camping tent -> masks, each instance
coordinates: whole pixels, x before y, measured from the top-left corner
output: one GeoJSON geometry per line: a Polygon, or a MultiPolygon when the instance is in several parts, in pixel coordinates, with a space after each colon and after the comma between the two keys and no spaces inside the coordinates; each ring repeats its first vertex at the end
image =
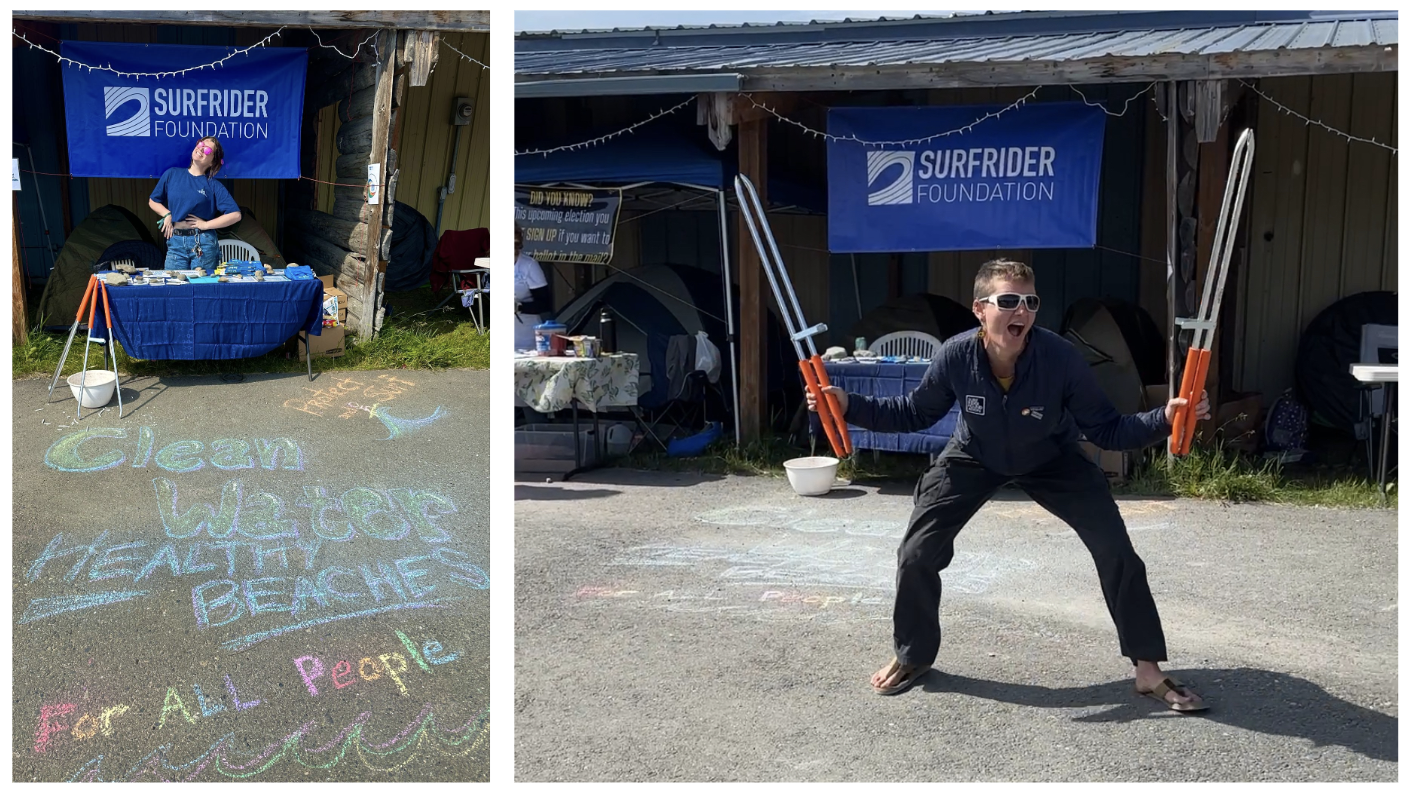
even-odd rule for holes
{"type": "Polygon", "coordinates": [[[1061,333],[1080,349],[1105,394],[1121,414],[1133,414],[1145,409],[1144,385],[1164,383],[1165,365],[1164,342],[1153,321],[1142,308],[1123,300],[1083,298],[1072,304],[1064,314],[1061,333]]]}
{"type": "MultiPolygon", "coordinates": [[[[109,204],[94,210],[70,233],[49,277],[38,306],[39,317],[47,329],[68,329],[81,301],[95,262],[109,246],[120,241],[139,240],[154,244],[165,252],[165,241],[156,231],[155,225],[149,229],[130,211],[120,206],[109,204]]],[[[242,219],[237,224],[217,232],[220,239],[235,238],[256,247],[263,261],[277,267],[284,267],[286,263],[279,250],[249,208],[241,207],[242,219]]]]}
{"type": "MultiPolygon", "coordinates": [[[[727,230],[725,189],[727,178],[724,163],[720,156],[681,137],[636,135],[612,140],[592,149],[567,150],[541,155],[519,156],[516,162],[516,181],[521,184],[609,185],[627,189],[653,184],[671,184],[715,195],[718,213],[722,271],[721,275],[725,334],[715,338],[730,353],[733,418],[739,418],[739,408],[736,351],[731,342],[736,333],[731,303],[724,299],[732,293],[730,273],[729,238],[727,230]]],[[[735,423],[738,444],[740,439],[739,424],[735,423]]]]}
{"type": "MultiPolygon", "coordinates": [[[[640,386],[638,402],[641,407],[656,408],[671,400],[667,377],[667,349],[670,336],[704,332],[715,342],[726,340],[724,299],[714,273],[694,267],[677,265],[659,265],[621,272],[601,281],[562,308],[554,317],[566,326],[569,335],[597,333],[600,307],[606,307],[614,314],[618,350],[639,354],[640,386]]],[[[767,336],[769,373],[776,385],[768,384],[768,391],[781,388],[782,365],[791,362],[783,356],[787,342],[778,319],[772,314],[767,336]]]]}
{"type": "Polygon", "coordinates": [[[438,237],[430,222],[412,206],[397,200],[395,204],[393,229],[384,286],[385,291],[396,292],[412,290],[427,282],[433,266],[433,257],[438,245],[438,237]]]}
{"type": "Polygon", "coordinates": [[[1361,361],[1361,329],[1364,324],[1398,325],[1397,301],[1395,292],[1377,291],[1356,294],[1340,299],[1319,313],[1306,328],[1300,339],[1296,356],[1296,386],[1302,399],[1312,411],[1312,418],[1320,424],[1354,434],[1360,422],[1361,384],[1350,374],[1350,364],[1361,361]]]}
{"type": "Polygon", "coordinates": [[[39,302],[37,312],[41,324],[47,329],[67,329],[72,323],[87,287],[93,264],[110,245],[120,241],[139,240],[163,246],[132,212],[122,207],[109,204],[94,210],[69,234],[49,276],[39,302]]]}
{"type": "Polygon", "coordinates": [[[926,293],[918,293],[889,300],[868,311],[851,329],[849,339],[864,338],[867,344],[888,333],[899,331],[917,331],[929,334],[941,341],[978,326],[978,320],[967,307],[945,296],[926,293]]]}

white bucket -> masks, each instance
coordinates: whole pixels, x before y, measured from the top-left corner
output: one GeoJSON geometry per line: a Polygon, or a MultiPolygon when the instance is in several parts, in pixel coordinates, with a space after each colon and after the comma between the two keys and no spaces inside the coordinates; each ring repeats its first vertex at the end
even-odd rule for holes
{"type": "Polygon", "coordinates": [[[81,403],[83,408],[98,408],[106,406],[113,397],[117,377],[113,371],[103,370],[91,370],[86,372],[80,372],[70,376],[67,381],[75,398],[79,398],[81,382],[84,396],[81,403]]]}
{"type": "Polygon", "coordinates": [[[788,460],[783,464],[790,484],[795,493],[802,496],[815,496],[827,494],[835,484],[839,460],[831,457],[807,457],[788,460]]]}
{"type": "Polygon", "coordinates": [[[607,428],[605,436],[606,453],[611,456],[619,456],[627,454],[632,443],[633,433],[632,429],[624,424],[615,424],[607,428]]]}

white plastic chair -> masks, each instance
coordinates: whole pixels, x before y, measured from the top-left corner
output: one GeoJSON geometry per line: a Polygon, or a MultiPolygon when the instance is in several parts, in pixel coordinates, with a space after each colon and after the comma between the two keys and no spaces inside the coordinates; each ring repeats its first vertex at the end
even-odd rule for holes
{"type": "Polygon", "coordinates": [[[920,331],[896,331],[882,336],[870,344],[869,350],[881,357],[919,357],[930,361],[942,343],[936,337],[920,331]]]}
{"type": "Polygon", "coordinates": [[[221,262],[237,261],[261,261],[258,250],[249,243],[236,239],[219,239],[218,244],[221,262]]]}

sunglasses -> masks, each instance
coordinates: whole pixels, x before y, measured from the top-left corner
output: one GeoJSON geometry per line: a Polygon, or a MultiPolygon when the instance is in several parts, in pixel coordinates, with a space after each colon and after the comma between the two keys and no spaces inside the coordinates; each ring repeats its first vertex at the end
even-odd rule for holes
{"type": "Polygon", "coordinates": [[[1002,310],[1015,310],[1024,302],[1026,310],[1034,313],[1039,310],[1040,302],[1040,297],[1034,294],[1000,293],[978,299],[978,301],[991,303],[1002,310]]]}

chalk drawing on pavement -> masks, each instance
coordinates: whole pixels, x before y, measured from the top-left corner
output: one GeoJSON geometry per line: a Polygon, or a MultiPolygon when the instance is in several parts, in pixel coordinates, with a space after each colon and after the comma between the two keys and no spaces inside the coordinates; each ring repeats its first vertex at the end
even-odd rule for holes
{"type": "Polygon", "coordinates": [[[352,412],[347,412],[340,418],[350,418],[355,416],[359,411],[366,412],[369,418],[377,419],[384,424],[388,431],[388,437],[382,440],[389,440],[405,436],[446,416],[446,412],[440,406],[435,409],[431,415],[418,419],[406,419],[392,415],[388,408],[375,404],[371,407],[357,404],[351,402],[346,405],[352,412]]]}
{"type": "Polygon", "coordinates": [[[439,728],[433,705],[428,702],[403,730],[382,743],[367,739],[366,727],[373,715],[365,710],[327,741],[320,744],[316,735],[321,722],[310,719],[259,751],[244,752],[237,747],[235,732],[222,735],[203,753],[180,765],[169,762],[170,743],[157,747],[120,774],[106,772],[105,755],[96,756],[78,767],[66,781],[77,782],[122,781],[193,781],[204,774],[209,778],[251,778],[265,773],[283,761],[305,768],[327,770],[354,756],[369,770],[387,773],[399,772],[423,756],[462,757],[484,749],[489,737],[489,707],[452,729],[439,728]]]}
{"type": "Polygon", "coordinates": [[[321,417],[336,415],[341,419],[363,418],[380,421],[388,431],[388,440],[404,437],[448,416],[440,405],[428,415],[417,418],[406,418],[391,411],[387,404],[402,397],[417,384],[389,374],[382,374],[370,380],[366,378],[342,377],[335,380],[329,385],[318,388],[301,388],[301,396],[285,400],[283,407],[321,417]]]}

